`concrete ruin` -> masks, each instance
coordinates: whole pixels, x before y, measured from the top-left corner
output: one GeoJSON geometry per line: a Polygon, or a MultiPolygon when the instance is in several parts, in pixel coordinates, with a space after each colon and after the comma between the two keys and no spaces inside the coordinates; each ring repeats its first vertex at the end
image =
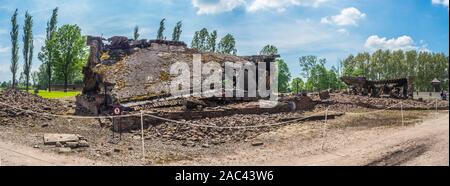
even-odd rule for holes
{"type": "Polygon", "coordinates": [[[388,97],[402,99],[412,99],[414,90],[413,82],[411,77],[407,78],[392,79],[388,80],[371,81],[364,77],[352,77],[346,76],[341,78],[342,81],[349,86],[353,94],[365,95],[369,95],[369,93],[371,97],[388,97]]]}
{"type": "Polygon", "coordinates": [[[148,108],[175,106],[188,103],[193,103],[194,107],[197,105],[202,105],[204,100],[189,102],[185,99],[165,100],[171,97],[170,90],[170,85],[171,81],[174,77],[170,75],[170,66],[177,62],[185,62],[192,67],[193,54],[202,54],[202,63],[214,61],[222,65],[226,62],[251,62],[257,64],[263,62],[267,64],[265,69],[269,68],[269,63],[274,61],[280,55],[272,55],[238,56],[225,54],[200,52],[195,49],[188,48],[186,44],[182,42],[178,42],[161,40],[131,40],[126,37],[118,36],[107,39],[100,37],[87,36],[87,44],[90,48],[90,55],[87,65],[83,68],[84,80],[84,87],[81,95],[77,96],[77,108],[83,112],[95,115],[111,113],[111,110],[114,105],[119,105],[132,110],[139,110],[144,108],[148,108]]]}

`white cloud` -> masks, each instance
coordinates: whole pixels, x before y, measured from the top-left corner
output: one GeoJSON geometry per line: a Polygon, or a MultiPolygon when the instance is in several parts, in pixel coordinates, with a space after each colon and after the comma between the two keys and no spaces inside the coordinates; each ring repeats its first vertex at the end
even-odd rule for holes
{"type": "Polygon", "coordinates": [[[334,16],[326,17],[325,17],[321,19],[321,23],[327,24],[331,24],[341,26],[353,25],[356,26],[358,25],[358,21],[365,18],[366,16],[366,14],[361,12],[361,11],[356,8],[352,7],[350,7],[341,10],[340,14],[334,16]]]}
{"type": "Polygon", "coordinates": [[[11,47],[4,47],[0,46],[0,53],[5,53],[9,52],[10,48],[11,47]]]}
{"type": "Polygon", "coordinates": [[[246,3],[244,0],[192,0],[192,3],[194,7],[198,9],[197,14],[212,14],[230,11],[246,3]]]}
{"type": "Polygon", "coordinates": [[[8,30],[4,29],[0,29],[0,35],[7,34],[8,32],[8,30]]]}
{"type": "Polygon", "coordinates": [[[197,10],[197,14],[213,14],[231,11],[239,7],[243,7],[249,12],[255,12],[261,10],[275,10],[279,12],[283,11],[290,6],[300,6],[317,7],[321,4],[330,0],[192,0],[192,4],[197,10]]]}
{"type": "Polygon", "coordinates": [[[446,7],[449,8],[449,0],[432,0],[432,4],[435,5],[441,5],[446,7]]]}
{"type": "Polygon", "coordinates": [[[371,35],[373,36],[368,37],[366,41],[364,47],[372,51],[379,49],[400,50],[398,49],[405,50],[429,50],[427,49],[426,48],[426,43],[425,45],[423,41],[420,42],[422,46],[418,46],[410,36],[406,36],[406,35],[395,38],[388,39],[384,37],[380,37],[376,35],[371,35]]]}
{"type": "Polygon", "coordinates": [[[342,34],[349,35],[349,33],[347,29],[341,28],[337,30],[337,32],[342,34]]]}
{"type": "Polygon", "coordinates": [[[329,0],[254,0],[253,2],[248,5],[247,10],[251,12],[262,10],[276,9],[278,11],[284,11],[287,7],[292,6],[304,6],[317,7],[322,3],[327,1],[329,0]]]}

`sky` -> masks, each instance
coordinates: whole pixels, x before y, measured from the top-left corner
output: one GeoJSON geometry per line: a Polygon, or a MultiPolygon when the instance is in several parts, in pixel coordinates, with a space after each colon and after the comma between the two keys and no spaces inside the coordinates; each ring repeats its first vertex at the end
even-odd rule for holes
{"type": "MultiPolygon", "coordinates": [[[[36,71],[41,63],[36,57],[45,39],[45,29],[53,8],[59,7],[58,25],[73,24],[80,26],[84,35],[95,35],[107,37],[118,35],[132,37],[133,29],[137,24],[140,28],[141,38],[155,39],[161,18],[167,18],[165,35],[169,38],[177,21],[183,21],[183,29],[181,40],[190,45],[194,32],[203,28],[218,31],[219,38],[229,33],[235,36],[238,55],[251,55],[258,54],[262,47],[270,43],[278,47],[280,55],[287,63],[293,77],[299,76],[298,57],[309,55],[315,55],[321,58],[326,58],[328,67],[338,64],[340,60],[345,59],[348,55],[360,52],[372,52],[378,49],[395,49],[428,51],[449,54],[449,0],[126,0],[0,0],[0,81],[9,81],[12,76],[10,72],[11,50],[10,32],[11,28],[10,19],[15,9],[19,10],[20,39],[22,38],[24,17],[26,10],[33,16],[34,24],[33,30],[35,50],[32,68],[36,71]]],[[[20,71],[22,71],[23,64],[22,49],[19,53],[20,71]]]]}

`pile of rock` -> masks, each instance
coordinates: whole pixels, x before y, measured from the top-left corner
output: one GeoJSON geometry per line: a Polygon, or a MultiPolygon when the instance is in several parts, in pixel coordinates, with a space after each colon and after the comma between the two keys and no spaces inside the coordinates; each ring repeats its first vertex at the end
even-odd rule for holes
{"type": "MultiPolygon", "coordinates": [[[[54,114],[63,112],[68,110],[61,102],[57,100],[45,99],[36,95],[27,92],[14,89],[8,89],[0,93],[0,103],[8,104],[8,108],[15,107],[20,108],[26,110],[31,110],[37,112],[45,112],[54,114]]],[[[7,106],[0,104],[1,109],[7,106]]]]}
{"type": "MultiPolygon", "coordinates": [[[[403,109],[425,109],[434,108],[436,105],[433,101],[423,101],[408,99],[381,98],[375,98],[366,96],[352,95],[345,94],[339,93],[331,93],[330,96],[330,102],[325,103],[327,104],[318,105],[318,109],[325,106],[329,106],[331,110],[346,111],[352,111],[352,109],[363,108],[383,109],[390,108],[400,108],[400,103],[403,103],[403,109]]],[[[440,108],[448,108],[450,102],[446,101],[442,101],[438,100],[437,105],[440,108]]],[[[317,96],[313,96],[313,99],[318,101],[321,99],[317,96]]]]}
{"type": "Polygon", "coordinates": [[[89,143],[88,143],[87,139],[80,135],[74,134],[54,134],[48,133],[43,135],[43,141],[44,145],[52,145],[60,149],[58,149],[60,153],[64,153],[71,152],[71,149],[81,148],[85,148],[89,147],[89,143]]]}
{"type": "Polygon", "coordinates": [[[48,121],[52,119],[52,117],[48,115],[38,114],[40,113],[57,114],[61,114],[66,112],[70,109],[65,104],[57,100],[51,100],[42,98],[36,95],[14,89],[8,89],[0,93],[0,125],[10,125],[40,123],[48,121]]]}
{"type": "MultiPolygon", "coordinates": [[[[205,148],[209,147],[211,145],[216,145],[227,142],[235,142],[253,138],[262,133],[272,131],[280,126],[273,126],[253,128],[250,126],[256,126],[276,123],[285,118],[292,118],[305,116],[299,112],[290,112],[292,113],[268,114],[262,114],[258,115],[254,114],[248,115],[238,115],[216,118],[209,118],[187,121],[179,120],[186,123],[186,124],[173,123],[169,122],[150,127],[146,132],[146,139],[161,138],[168,140],[182,141],[184,146],[193,146],[200,145],[205,148]],[[216,128],[201,127],[197,125],[218,126],[216,128]],[[248,128],[219,128],[222,127],[245,127],[248,126],[248,128]]],[[[137,137],[140,135],[139,131],[135,131],[137,137]]]]}

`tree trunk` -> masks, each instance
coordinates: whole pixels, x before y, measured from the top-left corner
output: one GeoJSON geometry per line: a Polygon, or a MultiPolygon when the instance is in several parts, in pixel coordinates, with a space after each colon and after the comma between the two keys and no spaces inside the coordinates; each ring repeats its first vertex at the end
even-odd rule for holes
{"type": "Polygon", "coordinates": [[[51,63],[50,63],[52,59],[51,54],[49,54],[49,56],[47,64],[47,68],[48,82],[48,92],[51,92],[51,78],[52,76],[51,71],[52,73],[51,68],[51,63]]]}
{"type": "Polygon", "coordinates": [[[26,92],[30,91],[29,90],[29,77],[27,74],[26,81],[26,92]]]}
{"type": "Polygon", "coordinates": [[[68,87],[67,89],[68,83],[68,76],[66,73],[64,76],[64,91],[66,94],[68,87]]]}
{"type": "Polygon", "coordinates": [[[12,87],[14,89],[16,88],[16,84],[15,86],[16,83],[15,81],[16,77],[15,74],[13,74],[12,87]]]}
{"type": "Polygon", "coordinates": [[[49,77],[48,82],[48,92],[51,92],[51,76],[49,73],[48,79],[49,77]]]}

